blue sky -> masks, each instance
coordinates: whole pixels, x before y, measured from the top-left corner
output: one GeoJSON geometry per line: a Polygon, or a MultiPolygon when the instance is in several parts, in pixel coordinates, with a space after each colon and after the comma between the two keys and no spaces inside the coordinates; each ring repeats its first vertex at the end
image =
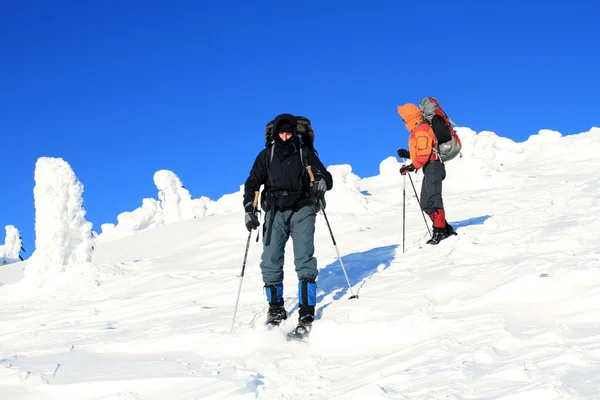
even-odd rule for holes
{"type": "Polygon", "coordinates": [[[350,164],[360,177],[376,175],[381,161],[406,145],[408,135],[395,107],[433,94],[456,123],[478,131],[490,130],[520,142],[541,129],[553,129],[565,134],[578,133],[600,125],[598,118],[598,54],[600,5],[594,2],[571,1],[541,4],[537,1],[430,1],[426,2],[374,1],[367,2],[283,1],[21,1],[0,3],[0,131],[4,185],[0,203],[0,228],[10,223],[21,230],[29,257],[34,248],[34,167],[38,156],[61,157],[69,163],[85,186],[84,205],[97,233],[102,223],[116,223],[117,214],[140,207],[143,197],[158,198],[152,174],[163,168],[175,172],[195,198],[204,195],[213,199],[237,191],[246,178],[253,161],[263,145],[264,125],[278,113],[287,112],[309,116],[316,131],[316,146],[325,165],[350,164]]]}

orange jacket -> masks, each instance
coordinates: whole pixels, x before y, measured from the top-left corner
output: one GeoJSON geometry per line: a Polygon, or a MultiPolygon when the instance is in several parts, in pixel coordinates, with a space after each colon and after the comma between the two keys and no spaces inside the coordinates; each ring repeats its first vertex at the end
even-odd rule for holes
{"type": "Polygon", "coordinates": [[[398,106],[398,112],[405,123],[406,128],[410,131],[409,144],[409,151],[413,166],[417,169],[421,168],[429,161],[439,159],[436,153],[437,141],[434,132],[428,124],[423,121],[420,111],[416,105],[408,103],[402,106],[398,106]]]}

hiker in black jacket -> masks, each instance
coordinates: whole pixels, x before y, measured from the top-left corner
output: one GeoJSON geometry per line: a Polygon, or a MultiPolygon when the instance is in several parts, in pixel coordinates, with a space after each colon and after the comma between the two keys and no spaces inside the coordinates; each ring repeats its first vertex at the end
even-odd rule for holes
{"type": "Polygon", "coordinates": [[[265,222],[263,226],[263,247],[262,260],[260,266],[269,307],[267,325],[279,325],[287,316],[283,299],[283,277],[284,251],[288,238],[292,238],[296,272],[298,277],[299,319],[299,326],[306,326],[309,330],[315,314],[316,296],[317,260],[314,256],[314,239],[316,214],[324,201],[325,192],[331,189],[333,184],[332,176],[325,168],[310,143],[306,143],[307,137],[297,134],[297,118],[289,114],[281,114],[273,120],[272,138],[267,137],[268,145],[257,157],[246,181],[244,190],[245,224],[249,231],[258,228],[259,222],[253,207],[254,194],[264,185],[261,201],[261,206],[265,213],[265,222]],[[310,166],[315,179],[311,184],[306,166],[310,166]]]}

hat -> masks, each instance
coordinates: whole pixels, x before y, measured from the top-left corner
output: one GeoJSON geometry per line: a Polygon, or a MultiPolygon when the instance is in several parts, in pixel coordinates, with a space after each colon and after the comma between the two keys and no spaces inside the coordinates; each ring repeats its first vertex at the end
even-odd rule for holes
{"type": "Polygon", "coordinates": [[[282,132],[288,132],[292,133],[293,131],[292,125],[288,123],[283,123],[278,129],[278,134],[282,132]]]}

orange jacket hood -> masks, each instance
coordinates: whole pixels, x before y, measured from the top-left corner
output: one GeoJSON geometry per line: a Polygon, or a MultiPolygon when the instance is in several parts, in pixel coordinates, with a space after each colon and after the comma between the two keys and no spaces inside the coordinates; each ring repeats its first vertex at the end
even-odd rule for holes
{"type": "Polygon", "coordinates": [[[414,104],[409,103],[402,106],[398,106],[398,112],[402,118],[405,123],[406,127],[409,131],[412,131],[418,123],[422,122],[422,117],[419,108],[414,104]]]}

